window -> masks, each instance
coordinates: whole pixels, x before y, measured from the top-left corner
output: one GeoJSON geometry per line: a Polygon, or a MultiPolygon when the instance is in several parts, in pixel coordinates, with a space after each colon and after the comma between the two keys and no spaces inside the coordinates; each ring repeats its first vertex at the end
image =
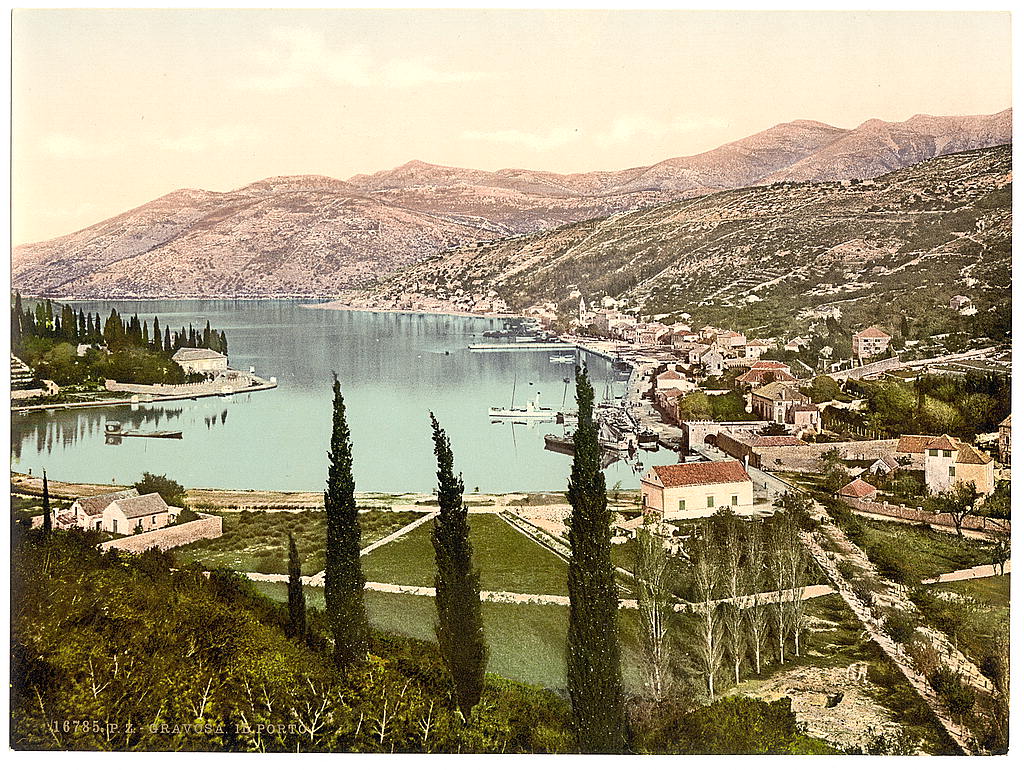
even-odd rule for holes
{"type": "Polygon", "coordinates": [[[152,518],[152,523],[155,525],[157,522],[157,516],[154,515],[152,518]]]}
{"type": "Polygon", "coordinates": [[[938,456],[938,450],[936,449],[930,449],[929,451],[928,449],[929,456],[936,457],[938,456]]]}
{"type": "Polygon", "coordinates": [[[714,496],[708,496],[707,499],[707,507],[709,508],[713,508],[715,504],[714,500],[714,496]]]}
{"type": "Polygon", "coordinates": [[[642,494],[642,505],[647,507],[648,503],[648,497],[645,493],[643,496],[642,494]]]}
{"type": "Polygon", "coordinates": [[[951,457],[951,450],[943,450],[941,455],[945,458],[947,458],[951,457]]]}
{"type": "Polygon", "coordinates": [[[948,474],[950,478],[955,476],[955,466],[950,466],[948,470],[948,474]]]}
{"type": "Polygon", "coordinates": [[[116,519],[112,519],[112,532],[114,533],[118,533],[118,523],[116,519]]]}
{"type": "Polygon", "coordinates": [[[680,500],[678,504],[678,510],[681,511],[685,511],[686,509],[686,501],[684,500],[680,500]]]}
{"type": "Polygon", "coordinates": [[[738,504],[738,496],[734,494],[731,498],[731,505],[733,506],[737,506],[738,504]]]}

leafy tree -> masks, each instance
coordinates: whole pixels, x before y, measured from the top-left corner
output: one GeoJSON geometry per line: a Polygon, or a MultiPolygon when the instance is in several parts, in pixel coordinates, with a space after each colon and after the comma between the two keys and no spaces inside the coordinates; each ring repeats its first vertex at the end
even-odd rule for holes
{"type": "Polygon", "coordinates": [[[53,524],[52,520],[47,475],[44,469],[43,474],[42,518],[42,526],[44,534],[48,537],[51,533],[53,524]]]}
{"type": "Polygon", "coordinates": [[[982,496],[978,491],[973,481],[967,482],[958,481],[947,491],[937,496],[944,511],[950,514],[958,536],[962,536],[962,525],[967,516],[975,512],[978,501],[982,496]]]}
{"type": "Polygon", "coordinates": [[[365,583],[359,556],[361,534],[355,497],[355,486],[352,470],[352,446],[340,384],[335,374],[333,381],[333,413],[327,485],[325,493],[325,511],[327,524],[324,585],[326,609],[334,640],[334,660],[339,667],[345,668],[364,658],[367,648],[368,625],[363,596],[365,583]]]}
{"type": "Polygon", "coordinates": [[[304,639],[306,635],[306,605],[301,576],[301,563],[293,534],[289,531],[288,582],[288,609],[289,613],[288,636],[297,639],[304,639]]]}
{"type": "Polygon", "coordinates": [[[836,449],[830,449],[821,455],[820,461],[824,485],[829,491],[836,492],[850,482],[851,476],[843,461],[840,452],[836,449]]]}
{"type": "Polygon", "coordinates": [[[611,519],[607,504],[605,478],[601,468],[601,451],[593,412],[594,392],[585,369],[576,368],[576,393],[578,409],[578,426],[574,436],[574,457],[567,495],[572,511],[569,522],[568,534],[571,551],[568,569],[570,612],[567,640],[567,687],[570,696],[579,749],[585,753],[619,753],[625,750],[627,738],[619,644],[616,636],[618,595],[611,555],[610,529],[611,519]]]}
{"type": "Polygon", "coordinates": [[[480,700],[483,688],[488,654],[484,636],[480,590],[480,574],[474,567],[467,508],[463,501],[464,483],[454,472],[454,459],[448,437],[431,412],[434,448],[437,461],[437,469],[439,514],[436,518],[432,535],[437,571],[435,579],[435,602],[439,621],[435,629],[441,654],[452,677],[460,710],[467,717],[480,700]]]}
{"type": "Polygon", "coordinates": [[[181,484],[165,475],[155,475],[144,471],[140,481],[134,486],[140,495],[152,493],[158,493],[169,506],[186,508],[187,504],[185,489],[181,484]]]}
{"type": "Polygon", "coordinates": [[[826,375],[820,375],[813,378],[809,387],[803,391],[811,398],[813,403],[820,403],[837,399],[842,395],[842,391],[838,383],[832,378],[826,375]]]}
{"type": "Polygon", "coordinates": [[[678,413],[681,420],[689,420],[710,419],[712,416],[712,404],[710,398],[706,394],[701,391],[695,391],[691,393],[680,397],[678,401],[678,413]]]}
{"type": "Polygon", "coordinates": [[[766,555],[764,537],[764,524],[759,520],[750,522],[744,543],[745,557],[745,592],[754,596],[751,606],[746,610],[746,618],[749,646],[753,652],[755,672],[760,676],[761,670],[761,658],[768,630],[768,605],[760,595],[765,590],[764,571],[766,555]]]}

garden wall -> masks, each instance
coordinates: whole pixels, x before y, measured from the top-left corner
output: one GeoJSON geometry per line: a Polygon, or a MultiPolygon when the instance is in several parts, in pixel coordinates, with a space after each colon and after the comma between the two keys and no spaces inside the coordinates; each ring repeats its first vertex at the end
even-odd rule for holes
{"type": "MultiPolygon", "coordinates": [[[[926,511],[921,508],[912,508],[880,502],[844,498],[852,509],[918,522],[947,527],[955,527],[951,514],[943,512],[926,511]]],[[[967,515],[962,522],[962,528],[981,532],[1000,533],[1010,534],[1010,521],[985,517],[967,515]]]]}
{"type": "Polygon", "coordinates": [[[154,547],[162,551],[206,539],[214,539],[222,535],[222,518],[214,515],[198,513],[198,520],[140,534],[103,542],[99,547],[104,551],[113,548],[132,553],[140,553],[154,547]]]}

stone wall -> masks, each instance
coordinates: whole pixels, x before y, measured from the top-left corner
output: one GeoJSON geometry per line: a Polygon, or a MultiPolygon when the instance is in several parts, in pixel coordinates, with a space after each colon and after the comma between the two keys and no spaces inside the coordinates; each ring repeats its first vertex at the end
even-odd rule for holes
{"type": "MultiPolygon", "coordinates": [[[[820,457],[832,448],[838,450],[843,459],[855,461],[864,460],[866,465],[885,455],[895,455],[898,439],[883,439],[862,441],[822,443],[803,446],[771,447],[757,447],[751,458],[751,463],[767,471],[815,472],[820,470],[820,457]]],[[[923,469],[923,461],[917,460],[916,469],[923,469]]],[[[908,468],[915,469],[913,462],[908,468]]]]}
{"type": "MultiPolygon", "coordinates": [[[[936,512],[879,502],[844,498],[852,509],[917,522],[946,527],[955,527],[951,514],[943,512],[936,512]]],[[[962,522],[962,528],[984,532],[1010,534],[1011,524],[1009,520],[997,519],[967,515],[962,522]]]]}
{"type": "Polygon", "coordinates": [[[99,545],[101,550],[117,549],[132,553],[140,553],[154,547],[162,551],[206,539],[214,539],[222,535],[222,517],[200,513],[198,520],[140,534],[103,542],[99,545]]]}
{"type": "Polygon", "coordinates": [[[708,435],[734,432],[749,431],[758,432],[770,423],[758,420],[717,422],[710,421],[686,421],[681,424],[682,432],[682,448],[687,451],[705,445],[705,439],[708,435]]]}
{"type": "Polygon", "coordinates": [[[857,379],[866,375],[875,374],[898,368],[903,365],[898,356],[894,356],[889,358],[867,364],[849,369],[830,373],[829,376],[838,381],[842,381],[848,379],[857,379]]]}

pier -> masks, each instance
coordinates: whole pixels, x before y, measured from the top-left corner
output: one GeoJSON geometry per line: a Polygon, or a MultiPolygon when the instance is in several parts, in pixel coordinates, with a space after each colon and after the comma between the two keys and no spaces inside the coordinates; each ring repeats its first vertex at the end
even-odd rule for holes
{"type": "Polygon", "coordinates": [[[477,343],[468,345],[468,349],[476,351],[489,352],[532,351],[553,351],[574,352],[578,346],[572,343],[556,342],[529,342],[525,343],[477,343]]]}

